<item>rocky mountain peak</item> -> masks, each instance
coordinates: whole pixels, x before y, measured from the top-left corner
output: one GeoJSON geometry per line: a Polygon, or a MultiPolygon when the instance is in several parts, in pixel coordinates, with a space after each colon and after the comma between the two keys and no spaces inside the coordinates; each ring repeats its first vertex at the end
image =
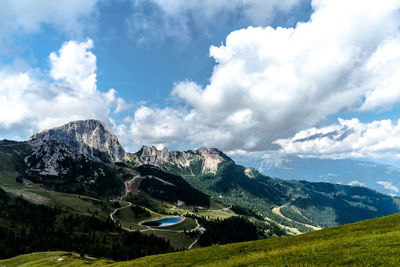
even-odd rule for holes
{"type": "Polygon", "coordinates": [[[203,146],[193,152],[200,154],[204,161],[203,172],[205,172],[216,173],[218,166],[221,162],[228,161],[233,163],[233,160],[231,159],[227,156],[221,151],[215,148],[210,148],[203,146]]]}
{"type": "Polygon", "coordinates": [[[159,150],[155,147],[142,146],[138,152],[134,153],[135,163],[139,165],[143,165],[146,164],[156,166],[164,170],[168,171],[170,167],[188,170],[191,174],[195,172],[192,168],[192,162],[195,166],[198,161],[202,162],[202,168],[201,172],[204,174],[209,173],[216,173],[218,166],[221,162],[234,162],[229,157],[219,150],[215,148],[202,147],[198,149],[185,151],[170,151],[165,147],[161,150],[159,150]]]}
{"type": "Polygon", "coordinates": [[[163,162],[168,159],[169,155],[169,153],[167,149],[166,148],[161,151],[160,151],[154,146],[145,146],[143,145],[139,151],[135,153],[136,157],[137,163],[141,165],[145,165],[146,164],[156,166],[162,168],[163,162]]]}
{"type": "Polygon", "coordinates": [[[148,155],[153,155],[160,154],[160,151],[154,146],[147,146],[143,145],[139,151],[137,152],[140,153],[148,155]]]}
{"type": "Polygon", "coordinates": [[[83,155],[91,159],[103,162],[115,162],[122,161],[126,155],[126,152],[120,144],[116,136],[110,131],[105,123],[98,120],[91,119],[89,120],[83,120],[70,122],[64,125],[33,134],[28,141],[32,146],[37,147],[50,143],[54,141],[62,142],[69,147],[77,151],[83,155]]]}
{"type": "Polygon", "coordinates": [[[169,153],[168,149],[166,148],[168,147],[164,147],[162,150],[162,153],[163,157],[168,157],[169,153]]]}
{"type": "Polygon", "coordinates": [[[220,155],[226,157],[227,157],[223,152],[216,148],[211,148],[203,146],[195,150],[198,153],[202,155],[220,155]]]}

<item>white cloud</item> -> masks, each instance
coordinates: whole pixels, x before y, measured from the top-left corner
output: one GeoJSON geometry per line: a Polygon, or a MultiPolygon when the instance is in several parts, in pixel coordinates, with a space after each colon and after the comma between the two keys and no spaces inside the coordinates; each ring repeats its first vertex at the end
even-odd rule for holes
{"type": "Polygon", "coordinates": [[[339,123],[321,128],[312,128],[301,131],[291,138],[285,139],[280,139],[274,142],[283,148],[279,151],[284,154],[295,154],[310,157],[343,158],[396,158],[400,159],[400,120],[394,125],[390,120],[374,121],[370,123],[362,123],[357,119],[347,120],[339,119],[339,123]]]}
{"type": "MultiPolygon", "coordinates": [[[[294,28],[251,27],[229,33],[225,45],[210,47],[210,55],[217,61],[208,85],[204,87],[190,81],[178,82],[171,93],[188,111],[180,109],[171,127],[186,125],[193,128],[189,131],[185,131],[185,138],[199,143],[218,147],[225,150],[264,151],[278,148],[274,140],[292,136],[295,132],[312,127],[329,116],[343,110],[369,110],[392,104],[400,100],[396,87],[400,65],[400,55],[396,49],[400,41],[400,2],[396,0],[387,0],[378,2],[373,0],[313,0],[314,11],[309,22],[297,24],[294,28]]],[[[170,129],[167,137],[159,136],[157,142],[173,144],[182,138],[179,130],[170,129]]],[[[168,113],[173,114],[170,107],[166,110],[148,107],[155,117],[168,113]]],[[[146,120],[146,129],[151,132],[157,131],[157,122],[153,126],[146,120]]],[[[182,5],[171,5],[169,13],[180,12],[182,5]]],[[[135,127],[141,128],[141,121],[135,121],[135,127]]]]}
{"type": "Polygon", "coordinates": [[[97,0],[87,0],[83,1],[77,0],[60,1],[44,0],[37,0],[33,1],[29,0],[2,0],[0,4],[0,33],[3,37],[7,34],[13,34],[21,31],[25,33],[39,30],[42,24],[53,24],[59,29],[65,32],[71,32],[78,33],[81,29],[80,19],[94,12],[94,8],[97,0]]]}
{"type": "Polygon", "coordinates": [[[384,41],[378,48],[367,63],[366,67],[368,71],[372,76],[367,85],[369,89],[366,94],[366,99],[360,109],[363,110],[367,110],[379,108],[382,109],[391,109],[394,104],[400,101],[400,37],[399,34],[390,39],[384,41]]]}
{"type": "Polygon", "coordinates": [[[79,43],[73,41],[63,45],[59,51],[59,55],[53,51],[49,56],[51,65],[51,69],[50,74],[53,79],[57,81],[62,81],[69,84],[68,85],[71,89],[77,91],[78,94],[92,94],[97,90],[96,85],[96,56],[88,50],[93,49],[93,41],[89,39],[85,42],[79,43]]]}
{"type": "Polygon", "coordinates": [[[164,146],[164,144],[173,145],[174,147],[178,147],[190,144],[192,142],[193,132],[197,129],[195,125],[192,125],[192,114],[188,114],[187,112],[168,108],[163,109],[155,108],[150,108],[142,105],[135,113],[133,118],[129,117],[125,118],[123,123],[117,127],[117,133],[122,143],[126,144],[127,149],[132,151],[144,144],[149,144],[159,146],[164,146]]]}
{"type": "Polygon", "coordinates": [[[385,181],[378,181],[377,184],[381,185],[386,189],[391,190],[397,192],[399,192],[399,188],[396,186],[391,183],[393,182],[385,181]]]}
{"type": "Polygon", "coordinates": [[[45,75],[45,73],[38,74],[33,70],[25,72],[9,72],[5,70],[0,70],[0,118],[0,128],[5,136],[24,140],[30,132],[59,125],[71,120],[92,118],[96,118],[110,122],[109,118],[110,110],[115,108],[119,110],[126,105],[124,101],[116,96],[116,91],[112,89],[105,93],[98,91],[96,83],[96,56],[89,51],[93,47],[93,43],[90,39],[85,42],[78,43],[74,41],[66,42],[57,53],[50,53],[50,76],[43,79],[36,77],[45,75]]]}

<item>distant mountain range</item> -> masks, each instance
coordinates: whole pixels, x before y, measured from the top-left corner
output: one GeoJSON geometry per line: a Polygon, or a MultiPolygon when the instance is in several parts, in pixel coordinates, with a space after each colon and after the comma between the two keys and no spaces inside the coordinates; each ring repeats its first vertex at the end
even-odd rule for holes
{"type": "MultiPolygon", "coordinates": [[[[116,137],[103,122],[95,120],[74,121],[65,125],[34,134],[27,142],[2,141],[0,145],[10,147],[12,159],[18,163],[19,181],[27,180],[51,190],[92,196],[101,198],[120,196],[126,191],[133,174],[141,176],[140,183],[134,191],[143,190],[155,198],[173,203],[181,202],[192,205],[207,206],[209,202],[209,197],[266,221],[279,224],[289,233],[307,232],[314,229],[358,221],[394,213],[400,211],[396,199],[364,187],[339,185],[336,180],[330,180],[334,184],[328,183],[283,180],[263,175],[256,169],[269,172],[271,168],[263,169],[254,162],[244,162],[244,165],[257,167],[257,169],[237,165],[234,161],[218,149],[202,147],[198,149],[181,152],[164,149],[160,151],[153,147],[143,146],[137,153],[129,153],[124,150],[116,137]]],[[[285,165],[292,169],[292,179],[303,180],[306,168],[302,168],[300,159],[292,159],[285,165]]],[[[318,167],[320,162],[310,162],[315,175],[322,172],[318,167]]],[[[336,171],[332,169],[331,174],[335,175],[344,169],[344,162],[336,171]]],[[[357,165],[352,164],[347,167],[349,171],[357,165]]]]}
{"type": "Polygon", "coordinates": [[[400,169],[391,166],[365,161],[346,159],[331,159],[303,158],[295,156],[281,156],[273,158],[257,158],[238,156],[234,158],[237,163],[254,168],[266,175],[273,177],[278,177],[284,179],[304,180],[312,182],[323,182],[336,183],[345,185],[364,186],[385,194],[389,194],[395,196],[400,196],[400,169]]]}
{"type": "MultiPolygon", "coordinates": [[[[215,244],[222,244],[303,233],[327,227],[355,222],[399,212],[400,199],[364,187],[344,185],[334,183],[285,180],[264,175],[255,168],[239,165],[217,148],[202,147],[194,150],[180,151],[158,150],[154,147],[143,146],[135,153],[126,152],[117,138],[103,122],[95,120],[73,121],[62,126],[33,134],[28,141],[20,142],[5,140],[0,141],[0,237],[0,259],[28,252],[53,250],[74,251],[84,255],[122,260],[129,258],[215,244]],[[180,223],[162,229],[148,228],[140,223],[171,216],[182,217],[180,223]]],[[[264,171],[255,161],[243,163],[264,171]]],[[[293,179],[305,179],[299,175],[293,179]]],[[[299,174],[304,170],[298,168],[299,174]]]]}
{"type": "Polygon", "coordinates": [[[176,151],[170,152],[166,149],[160,151],[153,147],[142,147],[138,152],[130,155],[130,159],[134,166],[144,164],[154,164],[166,172],[182,176],[187,181],[195,188],[227,204],[244,207],[258,213],[262,216],[289,227],[307,231],[312,227],[325,227],[342,224],[373,217],[377,214],[389,214],[398,210],[397,204],[391,198],[364,187],[343,185],[327,183],[315,183],[303,181],[289,181],[265,176],[255,169],[238,165],[230,158],[222,152],[214,148],[204,148],[182,152],[176,151]]]}

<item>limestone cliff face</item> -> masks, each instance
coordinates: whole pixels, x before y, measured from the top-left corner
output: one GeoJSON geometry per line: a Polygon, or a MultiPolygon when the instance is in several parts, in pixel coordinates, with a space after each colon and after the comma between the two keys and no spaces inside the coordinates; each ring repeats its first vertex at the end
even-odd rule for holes
{"type": "Polygon", "coordinates": [[[51,146],[55,141],[60,144],[69,148],[66,150],[73,150],[76,152],[81,154],[90,159],[102,162],[118,162],[123,160],[126,155],[126,152],[120,144],[117,138],[108,128],[105,123],[97,120],[83,120],[70,122],[62,126],[43,131],[32,135],[28,141],[33,147],[40,148],[45,152],[50,150],[42,147],[45,146],[51,146]]]}
{"type": "Polygon", "coordinates": [[[204,163],[203,170],[205,172],[213,173],[215,174],[218,169],[218,165],[223,161],[227,161],[234,162],[222,152],[216,148],[212,148],[202,147],[194,151],[197,153],[204,159],[204,163]]]}
{"type": "Polygon", "coordinates": [[[157,150],[154,146],[149,147],[147,146],[142,146],[140,150],[137,152],[133,154],[136,161],[135,163],[139,165],[144,165],[146,164],[156,166],[160,168],[162,168],[163,164],[168,161],[169,157],[169,153],[167,149],[165,148],[161,151],[157,150]]]}
{"type": "Polygon", "coordinates": [[[41,142],[36,145],[32,154],[25,159],[25,161],[29,167],[28,173],[36,173],[42,175],[53,175],[51,176],[65,175],[69,173],[73,164],[79,164],[82,162],[87,162],[88,160],[85,156],[78,152],[77,150],[73,149],[61,141],[55,140],[46,142],[41,142]]]}
{"type": "Polygon", "coordinates": [[[222,152],[215,148],[208,148],[204,147],[194,150],[190,150],[182,152],[178,151],[168,151],[167,147],[162,150],[158,150],[153,146],[151,147],[143,146],[138,152],[131,154],[131,159],[138,165],[142,165],[147,164],[156,166],[166,171],[182,171],[187,174],[205,174],[210,173],[215,174],[218,169],[218,165],[223,162],[234,162],[222,152]]]}
{"type": "Polygon", "coordinates": [[[64,125],[33,134],[27,142],[33,147],[33,154],[26,158],[26,162],[32,171],[45,175],[60,175],[70,172],[70,167],[68,163],[76,162],[84,162],[89,160],[106,163],[110,163],[130,161],[138,165],[151,165],[156,166],[167,172],[176,173],[183,175],[216,174],[220,164],[224,162],[234,162],[222,152],[215,148],[202,147],[196,150],[180,151],[168,151],[167,147],[162,150],[157,150],[154,146],[150,147],[144,146],[136,153],[130,154],[125,151],[114,134],[108,129],[104,122],[96,120],[83,120],[70,122],[64,125]]]}

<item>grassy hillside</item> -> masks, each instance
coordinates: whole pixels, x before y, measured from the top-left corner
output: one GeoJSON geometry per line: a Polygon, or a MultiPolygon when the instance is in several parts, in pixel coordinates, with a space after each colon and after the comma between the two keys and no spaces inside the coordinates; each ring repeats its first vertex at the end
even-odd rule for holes
{"type": "Polygon", "coordinates": [[[200,232],[186,233],[184,231],[196,228],[197,224],[194,218],[188,216],[206,216],[210,219],[225,218],[237,215],[222,204],[210,199],[207,195],[196,190],[180,177],[165,173],[158,169],[150,166],[141,166],[132,171],[123,164],[119,165],[105,164],[93,162],[86,171],[98,171],[101,166],[104,173],[104,183],[99,179],[78,192],[72,187],[77,180],[72,179],[56,185],[55,180],[63,181],[64,177],[37,176],[30,179],[20,175],[25,173],[24,157],[31,152],[28,144],[24,142],[0,141],[0,189],[6,200],[0,199],[0,258],[5,258],[24,253],[47,250],[65,250],[83,253],[96,257],[107,257],[119,260],[160,253],[155,243],[165,244],[161,251],[185,250],[190,246],[195,247],[199,246],[195,241],[199,239],[200,232]],[[172,215],[183,215],[187,216],[184,222],[160,230],[139,226],[140,221],[172,215]],[[134,180],[141,175],[134,183],[139,192],[123,197],[124,189],[111,185],[105,180],[116,181],[134,180]],[[105,197],[111,195],[118,196],[118,201],[110,201],[105,197]],[[88,188],[94,189],[92,196],[84,195],[88,188]],[[179,200],[183,200],[185,204],[178,206],[173,204],[179,200]],[[110,215],[118,208],[114,215],[114,223],[110,219],[110,215]],[[128,233],[133,230],[142,230],[142,233],[128,233]],[[198,205],[210,207],[209,209],[197,207],[198,205]],[[46,219],[44,223],[35,217],[46,219]],[[39,183],[35,183],[38,179],[44,179],[39,183]],[[145,243],[151,243],[150,249],[145,243]],[[120,229],[119,223],[124,229],[120,229]],[[196,207],[186,205],[196,205],[196,207]]]}
{"type": "Polygon", "coordinates": [[[188,205],[210,207],[210,197],[195,189],[187,182],[183,178],[179,176],[167,173],[156,167],[149,165],[143,165],[134,169],[138,172],[143,176],[152,177],[156,177],[160,179],[153,179],[147,178],[143,179],[140,184],[139,189],[148,193],[154,197],[162,200],[176,203],[179,199],[188,205]]]}
{"type": "MultiPolygon", "coordinates": [[[[132,156],[131,160],[137,165],[144,164],[151,162],[167,172],[183,177],[187,182],[200,191],[228,205],[236,206],[250,210],[257,215],[269,221],[273,221],[282,225],[291,233],[307,232],[317,228],[322,228],[340,225],[392,214],[400,211],[398,203],[391,197],[367,188],[325,183],[312,183],[304,181],[284,180],[263,175],[256,170],[238,165],[222,152],[216,149],[205,149],[208,153],[202,154],[198,150],[181,152],[177,151],[166,154],[153,148],[142,149],[132,156]],[[211,157],[220,160],[216,172],[207,171],[206,160],[211,157]],[[281,208],[281,215],[273,211],[277,208],[281,208]]],[[[295,179],[299,177],[291,177],[295,179]]]]}
{"type": "Polygon", "coordinates": [[[98,162],[80,159],[76,160],[66,157],[60,164],[68,166],[68,172],[59,176],[46,175],[42,175],[37,171],[28,171],[27,167],[24,161],[25,158],[32,153],[32,148],[27,142],[18,142],[6,140],[0,140],[0,185],[9,188],[20,189],[24,179],[32,183],[52,191],[78,194],[104,198],[118,196],[124,188],[124,181],[130,177],[130,174],[121,169],[117,169],[98,162]]]}
{"type": "Polygon", "coordinates": [[[56,250],[62,250],[75,251],[80,253],[122,260],[129,258],[131,259],[147,255],[169,252],[174,251],[168,242],[151,234],[147,235],[137,232],[128,233],[119,228],[110,218],[102,219],[94,214],[90,215],[84,215],[71,212],[64,207],[58,206],[53,207],[49,206],[33,204],[21,198],[8,194],[0,188],[0,258],[8,258],[19,254],[37,251],[56,250]]]}
{"type": "Polygon", "coordinates": [[[400,262],[400,214],[370,220],[358,223],[327,229],[293,237],[275,238],[267,240],[238,243],[224,246],[212,247],[179,253],[142,258],[132,262],[136,266],[155,266],[164,264],[169,265],[182,266],[191,264],[219,266],[258,265],[313,265],[317,266],[332,265],[347,265],[367,266],[388,265],[399,266],[400,262]]]}
{"type": "MultiPolygon", "coordinates": [[[[388,215],[399,212],[399,207],[393,198],[370,189],[361,187],[340,185],[325,183],[312,183],[304,181],[288,181],[267,177],[254,170],[249,176],[249,169],[231,162],[222,162],[215,174],[204,174],[192,172],[194,175],[183,176],[192,186],[228,205],[233,205],[248,209],[262,216],[289,227],[298,229],[301,233],[313,230],[305,225],[306,224],[323,228],[345,224],[388,215]],[[277,215],[272,211],[275,206],[287,206],[283,210],[286,218],[277,215]]],[[[179,174],[177,168],[174,173],[179,174]]]]}
{"type": "Polygon", "coordinates": [[[50,266],[55,264],[59,258],[63,258],[59,265],[69,266],[91,264],[98,266],[186,266],[194,265],[203,266],[237,266],[248,265],[285,266],[289,265],[304,266],[336,266],[340,265],[357,266],[400,266],[400,213],[389,216],[322,230],[297,236],[287,237],[217,246],[175,253],[145,257],[127,262],[115,262],[104,260],[92,260],[86,259],[82,260],[76,255],[60,252],[34,253],[0,261],[0,266],[15,266],[23,264],[31,266],[50,266]]]}
{"type": "MultiPolygon", "coordinates": [[[[183,177],[166,173],[155,167],[145,166],[130,168],[124,164],[105,164],[92,161],[82,173],[80,167],[64,177],[26,176],[23,158],[30,153],[30,147],[24,142],[1,141],[0,146],[0,186],[3,190],[4,199],[0,201],[0,258],[37,251],[56,250],[66,250],[97,257],[106,257],[118,260],[130,259],[158,253],[216,244],[221,246],[208,250],[196,250],[197,254],[182,254],[190,264],[190,258],[199,255],[194,262],[203,261],[207,264],[225,256],[221,244],[285,235],[285,230],[294,233],[309,231],[320,226],[325,227],[386,215],[399,210],[392,198],[364,188],[298,181],[284,181],[267,177],[228,160],[222,163],[216,174],[195,175],[183,177]],[[141,221],[169,215],[179,215],[187,217],[184,222],[164,229],[148,229],[138,225],[141,221]],[[186,231],[195,228],[198,223],[206,229],[205,233],[186,231]],[[127,188],[131,194],[124,195],[124,181],[129,181],[127,188]],[[91,173],[100,175],[86,184],[91,173]],[[108,201],[117,197],[118,201],[108,201]],[[138,232],[128,233],[134,230],[142,230],[138,232]],[[239,214],[245,217],[235,217],[239,214]],[[40,217],[43,222],[34,217],[40,217]]],[[[251,243],[251,249],[238,244],[236,250],[247,253],[238,256],[239,265],[242,257],[251,261],[254,253],[268,258],[270,252],[262,250],[262,244],[285,248],[281,251],[288,251],[294,241],[290,239],[274,239],[272,243],[251,243]]],[[[298,247],[292,247],[293,252],[304,256],[298,247]]],[[[313,247],[312,254],[319,251],[319,247],[313,247]]],[[[70,260],[81,260],[70,254],[70,260]]],[[[299,248],[308,248],[301,242],[299,248]]],[[[173,258],[170,263],[179,264],[173,258]]],[[[225,255],[234,255],[231,250],[225,255]]],[[[274,249],[276,256],[281,252],[274,249]]],[[[320,243],[325,247],[331,244],[320,243]]]]}

